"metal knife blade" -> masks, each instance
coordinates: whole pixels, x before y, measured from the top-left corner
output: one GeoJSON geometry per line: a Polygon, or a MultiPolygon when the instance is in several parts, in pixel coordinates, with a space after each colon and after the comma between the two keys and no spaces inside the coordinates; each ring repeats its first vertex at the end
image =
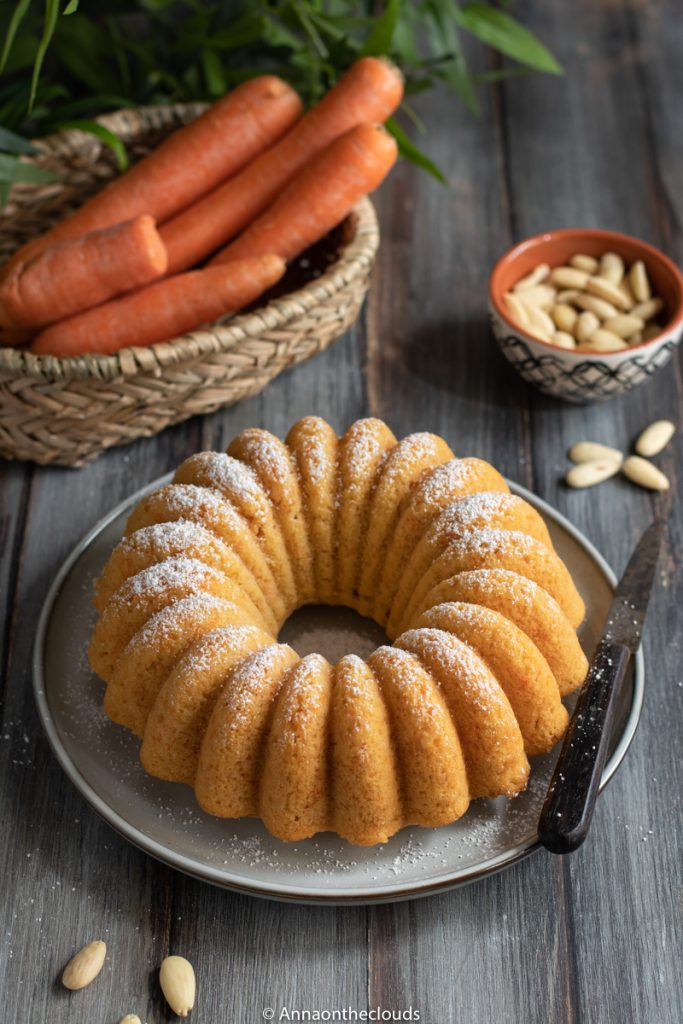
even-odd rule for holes
{"type": "Polygon", "coordinates": [[[640,645],[647,609],[651,593],[660,550],[664,524],[663,520],[655,520],[645,531],[636,546],[618,584],[608,616],[604,632],[604,638],[635,653],[640,645]]]}
{"type": "Polygon", "coordinates": [[[639,647],[664,528],[663,520],[656,520],[645,532],[637,544],[617,587],[604,632],[597,646],[568,727],[539,821],[539,840],[552,853],[565,854],[578,848],[587,835],[607,754],[616,701],[631,656],[639,647]]]}

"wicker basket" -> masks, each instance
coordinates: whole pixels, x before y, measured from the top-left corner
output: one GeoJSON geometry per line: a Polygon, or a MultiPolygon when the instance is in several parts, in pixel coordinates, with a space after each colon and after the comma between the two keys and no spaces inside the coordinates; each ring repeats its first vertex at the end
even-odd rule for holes
{"type": "MultiPolygon", "coordinates": [[[[379,241],[377,222],[371,202],[363,200],[343,226],[333,260],[315,278],[283,295],[277,295],[256,309],[165,343],[129,348],[111,356],[90,355],[62,358],[35,355],[19,349],[0,348],[0,456],[44,463],[81,466],[104,449],[150,435],[198,413],[210,412],[256,393],[283,370],[318,353],[347,330],[357,316],[369,284],[369,276],[379,241]]],[[[58,185],[16,186],[0,228],[0,259],[70,210],[115,174],[110,151],[91,135],[69,130],[40,141],[40,163],[60,172],[58,185]]],[[[99,119],[124,140],[133,158],[139,158],[166,135],[204,110],[198,103],[118,112],[99,119]]]]}

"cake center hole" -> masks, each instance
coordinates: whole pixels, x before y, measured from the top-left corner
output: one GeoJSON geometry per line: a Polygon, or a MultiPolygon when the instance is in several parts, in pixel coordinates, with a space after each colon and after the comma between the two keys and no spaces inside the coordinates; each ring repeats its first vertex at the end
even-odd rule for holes
{"type": "Polygon", "coordinates": [[[278,636],[278,642],[289,644],[301,658],[312,653],[320,653],[333,665],[345,655],[354,654],[365,659],[380,645],[388,643],[384,630],[371,619],[362,616],[354,610],[341,606],[309,605],[298,609],[287,619],[278,636]]]}

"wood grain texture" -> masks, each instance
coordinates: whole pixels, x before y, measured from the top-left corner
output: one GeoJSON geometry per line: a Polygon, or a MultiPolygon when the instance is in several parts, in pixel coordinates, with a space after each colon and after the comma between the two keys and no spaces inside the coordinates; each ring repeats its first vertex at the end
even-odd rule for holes
{"type": "Polygon", "coordinates": [[[514,240],[547,227],[585,223],[631,231],[683,260],[682,24],[675,1],[525,5],[524,18],[550,44],[568,70],[564,80],[529,76],[482,93],[482,117],[474,119],[446,94],[421,99],[419,108],[429,127],[428,149],[454,181],[448,192],[404,163],[394,173],[378,197],[383,243],[371,298],[355,329],[323,355],[283,376],[255,399],[106,455],[80,472],[0,464],[1,808],[0,986],[5,1020],[35,1024],[108,1024],[133,1011],[150,1024],[171,1020],[158,989],[156,967],[167,952],[186,954],[198,970],[198,1003],[192,1019],[213,1024],[251,1024],[262,1019],[262,1008],[416,1008],[426,1024],[553,1021],[569,1024],[679,1024],[683,1002],[683,901],[681,723],[683,717],[681,435],[657,460],[672,481],[671,519],[644,640],[648,673],[645,711],[632,750],[598,805],[586,847],[564,860],[540,853],[501,874],[461,890],[415,902],[370,908],[300,908],[232,895],[182,876],[142,855],[104,824],[64,778],[39,728],[29,684],[34,625],[46,587],[74,543],[111,506],[200,447],[223,447],[240,428],[259,424],[283,436],[296,417],[323,414],[339,431],[360,415],[379,414],[400,434],[426,428],[443,434],[459,455],[481,455],[552,503],[586,533],[619,572],[658,500],[617,478],[588,493],[562,487],[566,448],[585,437],[624,447],[655,417],[670,416],[681,426],[682,388],[680,353],[661,375],[632,394],[601,405],[573,407],[543,397],[525,386],[498,354],[487,327],[485,285],[492,262],[514,240]],[[69,996],[56,981],[74,949],[98,936],[109,943],[105,971],[91,988],[69,996]]]}

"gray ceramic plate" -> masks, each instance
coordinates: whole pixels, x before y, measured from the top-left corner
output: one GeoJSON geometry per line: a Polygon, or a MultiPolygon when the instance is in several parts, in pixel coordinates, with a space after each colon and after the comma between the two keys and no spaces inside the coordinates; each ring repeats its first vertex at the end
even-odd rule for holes
{"type": "MultiPolygon", "coordinates": [[[[179,870],[222,887],[269,898],[316,903],[368,903],[418,897],[473,881],[518,861],[539,847],[536,826],[557,751],[534,760],[529,788],[515,800],[478,800],[458,823],[437,829],[405,828],[383,847],[357,848],[330,834],[293,844],[277,841],[255,820],[224,821],[201,812],[189,787],[166,783],[147,776],[139,765],[136,738],[107,719],[101,708],[103,687],[88,668],[86,650],[95,615],[91,601],[92,583],[122,533],[128,512],[144,493],[168,481],[165,477],[134,495],[98,523],[69,556],[48,593],[40,619],[34,657],[34,685],[39,714],[57,758],[73,783],[107,822],[144,851],[179,870]]],[[[560,556],[565,560],[586,602],[588,614],[580,635],[586,651],[591,652],[601,632],[616,580],[599,553],[569,522],[529,492],[512,483],[510,488],[534,505],[545,519],[560,556]]],[[[639,653],[622,689],[609,759],[602,779],[604,786],[621,762],[635,733],[643,699],[643,658],[639,653]]],[[[342,609],[334,611],[343,628],[331,639],[329,615],[317,622],[315,609],[298,613],[297,626],[286,638],[302,654],[319,646],[331,658],[330,640],[345,641],[360,654],[373,637],[349,636],[342,609]]]]}

